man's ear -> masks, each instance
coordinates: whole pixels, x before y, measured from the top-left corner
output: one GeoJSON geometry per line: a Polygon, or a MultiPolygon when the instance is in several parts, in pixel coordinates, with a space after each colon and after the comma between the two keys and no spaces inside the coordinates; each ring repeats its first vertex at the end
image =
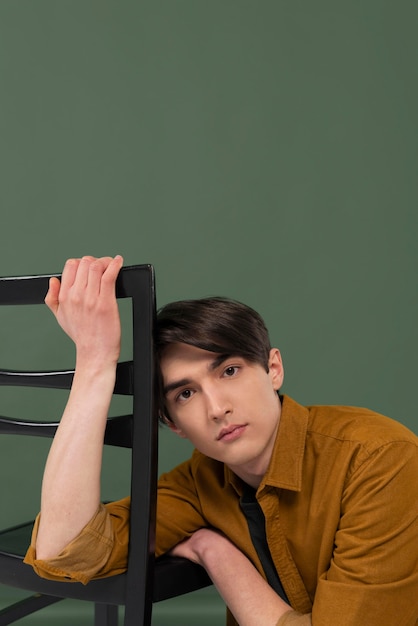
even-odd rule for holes
{"type": "Polygon", "coordinates": [[[281,356],[280,351],[276,348],[271,348],[269,355],[269,360],[268,364],[269,368],[269,375],[271,379],[273,387],[276,391],[280,389],[283,383],[284,379],[284,370],[281,356]]]}
{"type": "Polygon", "coordinates": [[[164,415],[164,420],[166,424],[172,432],[182,438],[187,438],[186,436],[180,428],[170,419],[165,416],[164,415]]]}

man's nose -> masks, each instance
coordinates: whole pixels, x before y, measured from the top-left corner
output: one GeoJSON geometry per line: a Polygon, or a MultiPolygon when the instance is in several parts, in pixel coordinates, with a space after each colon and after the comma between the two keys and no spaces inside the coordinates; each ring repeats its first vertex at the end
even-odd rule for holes
{"type": "Polygon", "coordinates": [[[218,390],[212,389],[206,391],[207,410],[208,418],[212,420],[217,420],[224,419],[228,414],[232,413],[232,404],[228,397],[223,393],[218,390]]]}

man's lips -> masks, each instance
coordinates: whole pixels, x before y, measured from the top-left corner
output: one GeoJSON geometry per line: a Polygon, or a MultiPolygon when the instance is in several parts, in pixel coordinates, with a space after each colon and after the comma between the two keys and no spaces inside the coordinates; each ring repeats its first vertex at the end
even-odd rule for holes
{"type": "Polygon", "coordinates": [[[245,423],[240,425],[233,425],[223,428],[217,436],[217,440],[221,440],[226,442],[233,441],[241,436],[245,429],[247,425],[245,423]]]}

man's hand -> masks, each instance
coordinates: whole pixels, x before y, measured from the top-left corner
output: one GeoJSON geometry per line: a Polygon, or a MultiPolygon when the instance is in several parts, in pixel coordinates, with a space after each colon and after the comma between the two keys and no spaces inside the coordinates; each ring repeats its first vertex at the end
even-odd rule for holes
{"type": "Polygon", "coordinates": [[[69,259],[65,265],[62,275],[61,283],[56,277],[51,279],[45,302],[63,329],[75,343],[77,351],[77,360],[88,358],[90,363],[94,358],[101,365],[108,361],[115,363],[119,357],[120,343],[120,325],[118,307],[115,295],[115,287],[116,279],[123,263],[122,256],[97,258],[86,256],[81,259],[69,259]]]}
{"type": "Polygon", "coordinates": [[[218,532],[208,528],[203,528],[198,530],[189,538],[176,545],[169,553],[172,556],[176,556],[186,558],[200,565],[204,566],[204,556],[207,549],[211,549],[216,550],[218,541],[227,542],[232,546],[231,542],[218,532]]]}

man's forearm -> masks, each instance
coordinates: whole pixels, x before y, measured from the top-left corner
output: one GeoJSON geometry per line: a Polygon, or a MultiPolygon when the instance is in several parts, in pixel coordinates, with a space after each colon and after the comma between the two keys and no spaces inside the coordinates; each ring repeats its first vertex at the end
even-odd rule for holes
{"type": "Polygon", "coordinates": [[[41,502],[41,516],[36,548],[38,559],[46,559],[57,555],[78,534],[94,515],[100,502],[100,477],[102,461],[103,440],[109,406],[114,385],[115,374],[111,367],[108,371],[92,372],[85,370],[76,371],[68,403],[50,450],[44,474],[41,502]]]}
{"type": "Polygon", "coordinates": [[[225,537],[209,529],[200,529],[190,539],[176,547],[172,552],[175,555],[184,556],[201,564],[206,570],[223,599],[238,622],[242,626],[276,626],[280,618],[293,609],[280,598],[264,579],[245,555],[239,550],[225,537]]]}

